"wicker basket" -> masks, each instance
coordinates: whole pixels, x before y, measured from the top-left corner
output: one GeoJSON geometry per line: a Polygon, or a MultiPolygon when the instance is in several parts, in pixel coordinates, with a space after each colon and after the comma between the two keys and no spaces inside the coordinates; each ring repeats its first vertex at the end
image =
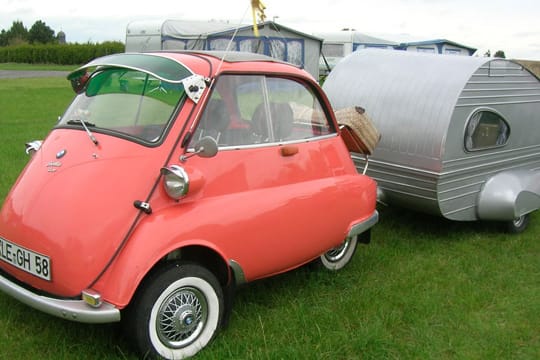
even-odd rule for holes
{"type": "Polygon", "coordinates": [[[381,138],[381,135],[375,127],[372,121],[367,115],[362,107],[357,106],[343,109],[336,111],[335,114],[337,121],[340,126],[342,137],[350,152],[362,153],[370,156],[381,138]]]}

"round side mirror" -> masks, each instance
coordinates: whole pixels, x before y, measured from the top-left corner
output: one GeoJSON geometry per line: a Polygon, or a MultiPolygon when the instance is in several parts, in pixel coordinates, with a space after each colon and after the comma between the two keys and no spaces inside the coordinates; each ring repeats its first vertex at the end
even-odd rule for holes
{"type": "Polygon", "coordinates": [[[212,157],[216,155],[218,151],[218,145],[214,138],[213,138],[209,136],[205,136],[197,142],[194,146],[195,153],[199,155],[201,157],[207,158],[212,157]]]}
{"type": "Polygon", "coordinates": [[[218,145],[215,139],[209,136],[205,136],[195,143],[193,149],[195,151],[188,155],[185,154],[180,156],[180,161],[184,162],[191,157],[197,155],[201,157],[208,158],[212,157],[216,155],[218,151],[218,145]]]}

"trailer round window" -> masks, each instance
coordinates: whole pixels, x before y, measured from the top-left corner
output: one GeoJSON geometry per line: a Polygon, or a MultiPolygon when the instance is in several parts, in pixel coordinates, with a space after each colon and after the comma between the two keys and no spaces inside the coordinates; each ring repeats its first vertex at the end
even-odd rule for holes
{"type": "Polygon", "coordinates": [[[471,151],[481,150],[504,146],[508,139],[510,133],[510,129],[507,122],[503,118],[502,116],[492,110],[482,109],[474,112],[470,117],[467,124],[465,135],[465,146],[466,150],[471,151]]]}

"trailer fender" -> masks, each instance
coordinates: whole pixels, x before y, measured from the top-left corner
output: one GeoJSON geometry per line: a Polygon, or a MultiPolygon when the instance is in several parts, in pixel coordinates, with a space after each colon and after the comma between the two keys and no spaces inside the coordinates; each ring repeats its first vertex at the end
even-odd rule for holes
{"type": "Polygon", "coordinates": [[[494,220],[507,221],[512,220],[529,213],[540,208],[540,171],[526,170],[512,170],[499,173],[488,179],[484,185],[478,197],[477,210],[478,218],[482,220],[494,220]]]}

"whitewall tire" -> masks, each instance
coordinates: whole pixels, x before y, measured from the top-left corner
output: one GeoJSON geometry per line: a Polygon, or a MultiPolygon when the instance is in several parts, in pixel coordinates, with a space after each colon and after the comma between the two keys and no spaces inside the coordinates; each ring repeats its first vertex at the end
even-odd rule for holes
{"type": "Polygon", "coordinates": [[[336,271],[341,269],[347,265],[350,261],[354,254],[357,246],[357,236],[348,238],[339,246],[331,249],[319,257],[319,263],[327,269],[332,271],[336,271]]]}
{"type": "Polygon", "coordinates": [[[133,317],[130,324],[135,327],[132,332],[143,356],[152,358],[177,359],[182,359],[193,356],[208,344],[218,331],[223,316],[224,306],[223,291],[215,276],[205,268],[194,264],[178,264],[168,267],[151,277],[150,281],[146,281],[134,302],[131,313],[133,317]]]}

